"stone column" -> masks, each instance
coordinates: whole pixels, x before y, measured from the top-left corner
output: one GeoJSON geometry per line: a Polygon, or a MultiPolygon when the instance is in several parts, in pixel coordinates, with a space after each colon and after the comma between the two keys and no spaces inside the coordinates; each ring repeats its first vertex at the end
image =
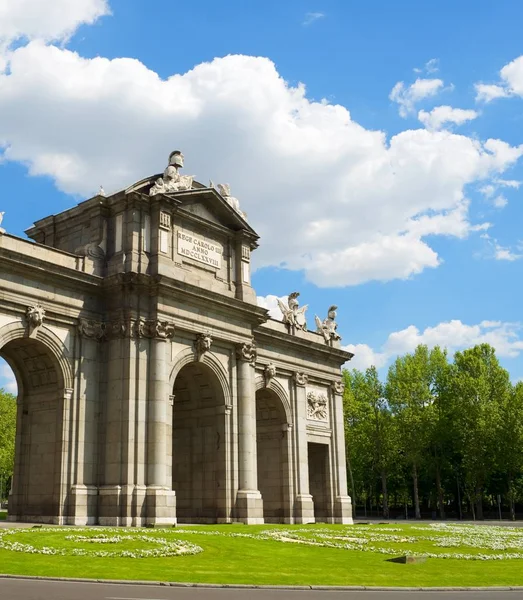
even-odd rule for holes
{"type": "Polygon", "coordinates": [[[239,489],[237,493],[236,511],[238,520],[248,524],[263,524],[263,503],[261,495],[257,488],[256,421],[255,370],[256,349],[254,340],[237,345],[238,415],[238,453],[239,475],[239,489]]]}
{"type": "Polygon", "coordinates": [[[294,515],[296,524],[311,523],[315,523],[313,498],[309,490],[309,473],[307,431],[307,410],[306,387],[308,380],[308,375],[299,372],[294,374],[295,392],[296,444],[297,450],[296,454],[297,492],[295,503],[294,515]]]}
{"type": "Polygon", "coordinates": [[[100,358],[101,353],[100,342],[103,336],[103,328],[101,323],[80,319],[78,327],[77,346],[77,362],[76,367],[79,372],[79,383],[76,392],[78,407],[78,412],[75,420],[78,424],[78,437],[76,441],[76,455],[75,459],[76,476],[71,491],[71,513],[67,521],[72,525],[92,525],[98,522],[97,508],[98,502],[98,488],[95,484],[96,478],[97,450],[97,420],[99,388],[100,358]]]}
{"type": "Polygon", "coordinates": [[[160,525],[171,525],[176,523],[176,509],[175,492],[167,484],[167,408],[169,400],[169,385],[167,367],[167,351],[168,347],[167,340],[174,336],[174,328],[170,323],[157,321],[144,321],[144,327],[141,332],[152,338],[151,343],[149,371],[149,392],[147,418],[147,488],[146,492],[147,504],[146,524],[160,525]]]}
{"type": "Polygon", "coordinates": [[[333,519],[334,523],[349,524],[353,524],[351,499],[347,492],[346,450],[345,447],[344,424],[343,407],[343,397],[344,385],[342,380],[331,383],[331,390],[332,401],[331,422],[332,432],[333,438],[331,447],[334,452],[334,471],[333,476],[335,479],[331,488],[335,491],[334,506],[334,512],[333,519]]]}

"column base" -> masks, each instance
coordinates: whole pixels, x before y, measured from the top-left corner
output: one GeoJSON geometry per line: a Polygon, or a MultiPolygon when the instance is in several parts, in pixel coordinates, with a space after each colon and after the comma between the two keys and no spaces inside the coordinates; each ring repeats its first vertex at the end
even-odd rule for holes
{"type": "Polygon", "coordinates": [[[335,498],[334,507],[334,515],[333,522],[337,524],[353,524],[352,509],[352,504],[350,496],[339,496],[335,498]]]}
{"type": "Polygon", "coordinates": [[[107,485],[99,487],[99,517],[98,521],[101,526],[118,526],[122,525],[121,506],[122,486],[118,485],[107,485]]]}
{"type": "Polygon", "coordinates": [[[89,525],[93,525],[97,523],[97,513],[98,491],[98,486],[78,484],[71,487],[71,515],[66,518],[67,524],[80,526],[89,525]]]}
{"type": "Polygon", "coordinates": [[[314,504],[312,495],[308,494],[300,494],[296,496],[294,511],[295,521],[296,524],[306,524],[315,523],[314,508],[314,504]]]}
{"type": "Polygon", "coordinates": [[[146,488],[146,512],[145,525],[162,525],[171,526],[177,524],[176,513],[176,492],[170,489],[162,487],[151,486],[146,488]]]}
{"type": "Polygon", "coordinates": [[[238,490],[236,501],[236,520],[246,524],[264,524],[263,507],[263,500],[261,494],[258,490],[238,490]]]}

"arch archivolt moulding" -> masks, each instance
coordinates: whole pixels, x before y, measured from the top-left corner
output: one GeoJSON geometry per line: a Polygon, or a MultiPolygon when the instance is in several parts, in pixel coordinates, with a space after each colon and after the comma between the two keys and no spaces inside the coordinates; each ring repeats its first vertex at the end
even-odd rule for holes
{"type": "Polygon", "coordinates": [[[15,317],[12,322],[0,327],[0,350],[7,344],[12,341],[19,339],[32,339],[42,343],[50,352],[58,364],[63,382],[63,387],[67,389],[72,389],[74,380],[73,375],[73,369],[69,357],[69,351],[64,343],[49,327],[42,325],[35,330],[31,336],[28,335],[28,328],[20,319],[15,317]]]}
{"type": "Polygon", "coordinates": [[[292,414],[292,410],[288,395],[283,386],[278,381],[273,378],[270,381],[268,385],[266,385],[264,376],[258,375],[257,374],[255,382],[255,390],[258,391],[262,389],[268,389],[274,392],[280,400],[284,409],[288,425],[293,423],[292,414]]]}
{"type": "Polygon", "coordinates": [[[190,363],[203,364],[207,366],[216,377],[219,382],[222,389],[226,406],[232,404],[231,386],[228,379],[228,375],[224,367],[217,357],[210,351],[205,352],[199,361],[195,360],[195,353],[193,347],[188,347],[178,353],[173,360],[173,367],[170,374],[169,380],[169,384],[171,391],[174,387],[176,378],[183,367],[190,363]]]}

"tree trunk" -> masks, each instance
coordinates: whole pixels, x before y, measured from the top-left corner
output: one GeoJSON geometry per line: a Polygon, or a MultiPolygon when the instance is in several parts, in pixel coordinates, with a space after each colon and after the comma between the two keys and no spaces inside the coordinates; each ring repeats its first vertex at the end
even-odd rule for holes
{"type": "Polygon", "coordinates": [[[515,521],[516,520],[515,509],[515,504],[514,499],[512,494],[511,494],[509,499],[510,513],[510,517],[512,521],[515,521]]]}
{"type": "Polygon", "coordinates": [[[381,474],[382,489],[383,497],[383,517],[387,520],[389,517],[389,507],[388,498],[387,479],[387,475],[385,471],[382,471],[381,474]]]}
{"type": "Polygon", "coordinates": [[[482,520],[484,519],[483,514],[483,496],[481,488],[477,485],[475,489],[476,503],[476,515],[478,520],[482,520]]]}
{"type": "Polygon", "coordinates": [[[417,467],[414,462],[412,471],[413,479],[413,490],[415,509],[415,519],[421,519],[420,504],[419,504],[418,481],[418,476],[417,467]]]}
{"type": "Polygon", "coordinates": [[[443,492],[441,484],[441,476],[439,463],[436,468],[436,481],[438,500],[439,509],[440,515],[440,519],[445,520],[445,512],[444,503],[443,492]]]}

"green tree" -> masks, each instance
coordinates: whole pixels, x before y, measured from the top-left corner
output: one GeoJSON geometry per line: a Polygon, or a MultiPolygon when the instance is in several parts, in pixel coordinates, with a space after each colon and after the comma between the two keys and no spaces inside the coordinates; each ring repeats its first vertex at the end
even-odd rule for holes
{"type": "MultiPolygon", "coordinates": [[[[445,372],[446,355],[438,346],[431,351],[424,345],[419,345],[413,353],[398,358],[389,369],[386,387],[386,396],[398,427],[404,456],[412,475],[415,518],[421,518],[419,491],[420,470],[426,460],[435,428],[434,423],[438,416],[438,412],[435,408],[435,402],[439,395],[440,373],[445,372]]],[[[440,503],[442,507],[442,495],[440,491],[440,503]]]]}
{"type": "Polygon", "coordinates": [[[496,435],[497,441],[498,469],[502,474],[505,480],[505,491],[508,499],[511,519],[515,521],[515,503],[521,493],[521,475],[523,468],[523,381],[511,387],[509,394],[501,394],[500,418],[498,422],[499,429],[496,435]]]}
{"type": "MultiPolygon", "coordinates": [[[[16,423],[16,398],[2,389],[0,389],[0,478],[2,482],[10,479],[13,473],[16,423]]],[[[0,490],[0,497],[4,490],[0,490]]]]}
{"type": "Polygon", "coordinates": [[[359,472],[360,481],[365,482],[367,488],[373,488],[377,478],[380,482],[383,512],[385,518],[389,517],[388,477],[391,468],[397,460],[397,450],[394,422],[384,395],[384,387],[380,380],[376,369],[373,365],[363,373],[356,370],[345,373],[346,387],[346,411],[348,430],[349,464],[356,464],[359,471],[365,469],[367,473],[359,472]]]}
{"type": "Polygon", "coordinates": [[[455,366],[450,385],[450,393],[454,404],[453,413],[456,425],[455,430],[461,455],[466,487],[472,507],[476,506],[475,516],[479,519],[483,519],[483,499],[485,487],[496,466],[496,458],[501,454],[506,457],[505,448],[500,449],[505,443],[499,433],[503,431],[502,420],[504,407],[510,406],[511,387],[508,372],[499,365],[494,348],[487,344],[482,344],[455,354],[454,362],[455,366]]]}

